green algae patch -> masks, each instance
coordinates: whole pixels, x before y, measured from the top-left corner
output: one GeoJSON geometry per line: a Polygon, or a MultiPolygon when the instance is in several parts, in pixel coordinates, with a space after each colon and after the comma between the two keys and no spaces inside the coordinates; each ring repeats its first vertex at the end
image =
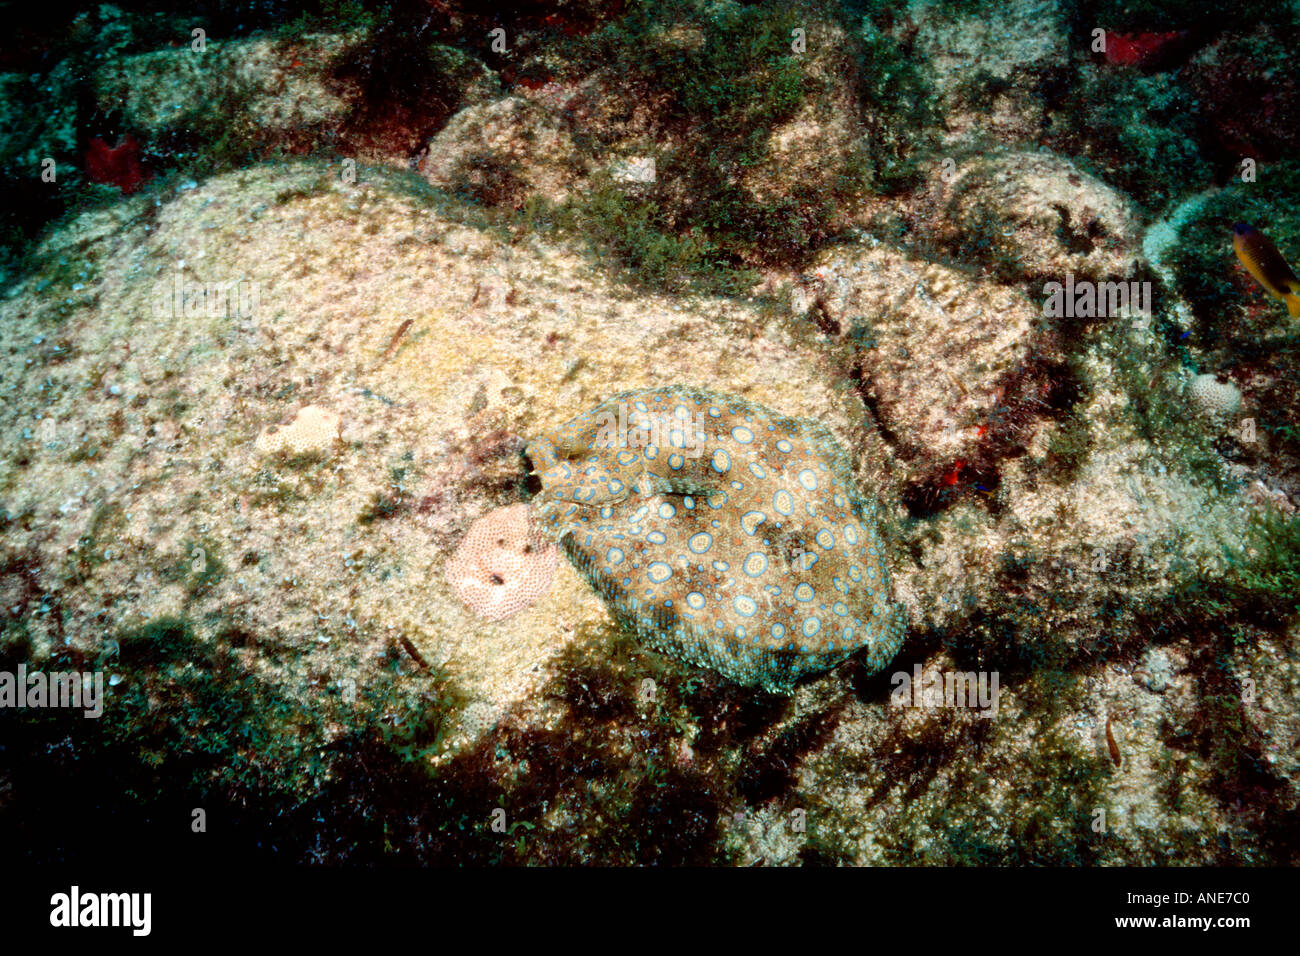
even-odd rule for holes
{"type": "Polygon", "coordinates": [[[1093,172],[1118,185],[1149,210],[1158,210],[1174,199],[1209,184],[1213,170],[1198,140],[1196,100],[1173,76],[1096,71],[1085,74],[1075,100],[1057,113],[1049,139],[1061,151],[1086,156],[1093,172]],[[1078,123],[1080,114],[1088,117],[1088,123],[1078,123]]]}
{"type": "Polygon", "coordinates": [[[618,61],[621,74],[608,94],[630,115],[653,101],[657,136],[626,139],[613,127],[574,131],[579,146],[593,158],[642,148],[656,160],[655,180],[631,185],[597,174],[590,189],[556,208],[531,202],[526,217],[534,223],[550,223],[585,241],[592,252],[638,287],[733,294],[754,284],[753,268],[798,263],[846,228],[852,206],[865,194],[895,191],[916,183],[918,158],[929,148],[937,121],[924,73],[892,36],[856,10],[766,2],[751,7],[680,2],[635,4],[626,15],[583,38],[559,44],[575,75],[618,61]]]}
{"type": "Polygon", "coordinates": [[[94,859],[97,850],[110,851],[122,826],[188,836],[193,808],[205,809],[213,828],[228,826],[231,792],[283,791],[282,800],[321,769],[315,753],[301,744],[302,732],[317,719],[246,673],[225,647],[197,639],[188,620],[165,617],[106,641],[96,658],[70,648],[58,648],[45,660],[28,660],[29,669],[104,671],[104,717],[90,721],[77,712],[45,709],[0,714],[4,739],[27,755],[11,777],[14,801],[6,809],[4,822],[19,844],[43,859],[55,859],[62,853],[94,859]],[[75,774],[77,787],[63,786],[69,772],[75,774]],[[85,793],[96,795],[93,807],[84,802],[85,793]],[[69,829],[55,821],[79,821],[69,829]]]}
{"type": "Polygon", "coordinates": [[[1206,581],[1213,568],[1205,566],[1188,567],[1171,598],[1171,604],[1178,608],[1179,621],[1223,632],[1243,623],[1280,629],[1300,615],[1300,517],[1269,508],[1253,514],[1240,540],[1224,541],[1218,563],[1226,567],[1216,581],[1206,581]]]}

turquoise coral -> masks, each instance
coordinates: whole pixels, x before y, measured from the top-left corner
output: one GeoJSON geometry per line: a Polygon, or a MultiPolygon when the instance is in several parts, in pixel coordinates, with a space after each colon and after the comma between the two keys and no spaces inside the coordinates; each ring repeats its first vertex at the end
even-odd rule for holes
{"type": "Polygon", "coordinates": [[[540,528],[563,547],[570,560],[605,600],[613,616],[656,650],[716,671],[738,683],[787,694],[801,677],[830,669],[859,652],[872,672],[882,669],[899,650],[905,629],[905,609],[889,603],[890,584],[884,544],[875,522],[875,505],[858,494],[844,450],[825,427],[815,421],[788,417],[742,398],[676,386],[621,394],[539,437],[526,450],[543,487],[531,505],[540,528]]]}

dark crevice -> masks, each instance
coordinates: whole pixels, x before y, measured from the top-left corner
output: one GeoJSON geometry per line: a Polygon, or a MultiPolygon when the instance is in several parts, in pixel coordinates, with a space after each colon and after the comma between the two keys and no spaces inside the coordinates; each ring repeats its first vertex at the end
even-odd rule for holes
{"type": "MultiPolygon", "coordinates": [[[[1084,384],[1067,362],[1050,358],[1043,358],[1007,373],[998,384],[998,392],[1008,398],[989,413],[983,433],[969,457],[939,465],[904,488],[900,496],[911,517],[921,519],[935,516],[959,501],[973,496],[994,514],[1000,513],[1002,505],[996,495],[1001,482],[1001,462],[1026,454],[1025,443],[1035,425],[1043,419],[1058,421],[1067,416],[1084,395],[1084,384]]],[[[1041,347],[1033,350],[1040,355],[1048,350],[1041,347]]],[[[860,390],[866,403],[866,390],[860,390]]]]}

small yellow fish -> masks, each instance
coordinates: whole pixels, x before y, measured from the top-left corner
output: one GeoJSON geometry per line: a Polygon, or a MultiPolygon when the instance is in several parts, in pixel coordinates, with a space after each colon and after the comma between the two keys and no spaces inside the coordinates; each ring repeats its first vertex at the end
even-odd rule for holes
{"type": "Polygon", "coordinates": [[[1290,316],[1295,317],[1300,316],[1300,280],[1270,240],[1250,225],[1239,223],[1233,226],[1233,247],[1240,261],[1267,292],[1286,303],[1290,316]]]}

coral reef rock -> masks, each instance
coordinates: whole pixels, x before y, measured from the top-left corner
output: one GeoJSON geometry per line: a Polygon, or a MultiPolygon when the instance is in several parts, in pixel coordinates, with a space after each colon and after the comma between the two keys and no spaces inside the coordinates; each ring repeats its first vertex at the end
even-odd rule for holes
{"type": "Polygon", "coordinates": [[[574,179],[566,170],[577,155],[570,137],[545,109],[521,97],[513,96],[468,107],[458,113],[430,141],[422,172],[431,184],[472,194],[491,201],[519,204],[528,196],[539,195],[556,202],[564,200],[574,179]]]}
{"type": "Polygon", "coordinates": [[[929,193],[918,206],[926,210],[925,229],[944,249],[967,260],[981,258],[1008,269],[1013,262],[1016,273],[1063,282],[1067,273],[1094,280],[1131,279],[1134,262],[1140,255],[1139,222],[1129,198],[1066,158],[1045,152],[1013,151],[969,160],[932,177],[929,193]]]}

